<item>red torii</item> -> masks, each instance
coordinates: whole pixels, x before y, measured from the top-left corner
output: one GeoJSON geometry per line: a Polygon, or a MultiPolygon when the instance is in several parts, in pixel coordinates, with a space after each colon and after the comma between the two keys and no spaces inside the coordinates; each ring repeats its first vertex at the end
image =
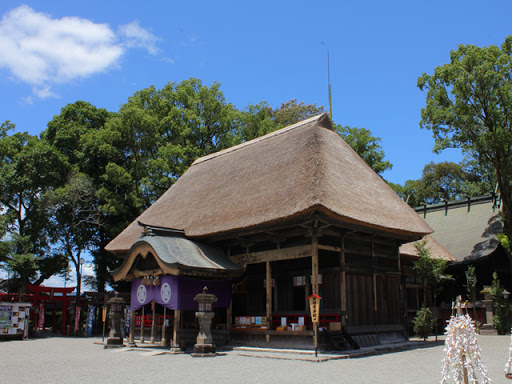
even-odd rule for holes
{"type": "Polygon", "coordinates": [[[74,291],[76,287],[53,287],[39,286],[30,284],[26,284],[26,288],[31,291],[35,294],[32,299],[32,303],[34,307],[38,305],[40,301],[45,301],[49,300],[62,301],[62,334],[66,336],[67,310],[66,306],[67,300],[67,294],[68,294],[74,291]],[[62,296],[55,296],[54,293],[62,293],[62,296]],[[41,293],[46,293],[49,295],[38,295],[41,293]]]}

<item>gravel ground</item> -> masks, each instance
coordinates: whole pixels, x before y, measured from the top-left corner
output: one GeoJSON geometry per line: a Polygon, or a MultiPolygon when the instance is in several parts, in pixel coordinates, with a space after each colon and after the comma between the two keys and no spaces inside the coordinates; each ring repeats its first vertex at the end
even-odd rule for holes
{"type": "MultiPolygon", "coordinates": [[[[156,384],[161,383],[290,383],[296,384],[341,382],[346,383],[420,384],[439,383],[441,376],[441,363],[443,356],[443,345],[366,357],[315,362],[300,360],[303,356],[296,354],[254,353],[249,357],[236,350],[226,352],[214,358],[193,358],[189,354],[175,355],[154,355],[150,349],[104,349],[99,338],[73,338],[52,337],[21,341],[0,341],[0,383],[140,383],[156,384]]],[[[510,336],[479,336],[479,343],[493,383],[512,383],[504,377],[504,367],[508,357],[510,336]]]]}

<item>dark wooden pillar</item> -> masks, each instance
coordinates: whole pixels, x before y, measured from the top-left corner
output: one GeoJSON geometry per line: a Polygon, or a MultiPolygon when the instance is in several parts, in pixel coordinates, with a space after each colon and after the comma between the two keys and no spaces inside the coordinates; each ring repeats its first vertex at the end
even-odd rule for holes
{"type": "Polygon", "coordinates": [[[144,343],[144,331],[145,315],[144,306],[142,306],[141,320],[140,331],[140,343],[144,343]]]}
{"type": "Polygon", "coordinates": [[[341,236],[341,241],[340,264],[340,272],[339,270],[340,277],[339,281],[340,285],[340,307],[342,315],[341,318],[342,325],[344,326],[346,325],[347,309],[347,303],[346,270],[345,249],[344,242],[344,238],[345,237],[341,236]]]}
{"type": "MultiPolygon", "coordinates": [[[[314,235],[312,238],[312,288],[313,294],[319,296],[319,286],[318,282],[319,266],[318,243],[318,237],[314,235]]],[[[314,336],[315,356],[317,356],[318,342],[318,330],[319,326],[318,322],[313,324],[314,332],[314,336]]]]}
{"type": "Polygon", "coordinates": [[[377,289],[377,276],[376,271],[377,263],[375,249],[375,244],[373,240],[371,243],[372,269],[373,271],[373,291],[374,313],[374,325],[377,325],[378,315],[377,289]]]}
{"type": "Polygon", "coordinates": [[[229,305],[227,309],[227,319],[226,324],[228,332],[229,331],[231,331],[232,327],[233,316],[232,313],[232,300],[231,300],[229,305]]]}
{"type": "Polygon", "coordinates": [[[135,324],[135,315],[136,311],[134,310],[130,310],[130,319],[129,338],[129,344],[130,346],[134,346],[135,344],[134,336],[135,324]]]}
{"type": "Polygon", "coordinates": [[[319,268],[318,245],[318,237],[313,235],[312,240],[312,293],[319,296],[319,287],[318,280],[319,268]]]}
{"type": "MultiPolygon", "coordinates": [[[[266,316],[267,326],[271,327],[270,326],[272,322],[272,274],[271,265],[270,261],[266,261],[266,316]]],[[[270,335],[268,334],[267,333],[266,338],[267,343],[271,342],[270,341],[270,335]]]]}

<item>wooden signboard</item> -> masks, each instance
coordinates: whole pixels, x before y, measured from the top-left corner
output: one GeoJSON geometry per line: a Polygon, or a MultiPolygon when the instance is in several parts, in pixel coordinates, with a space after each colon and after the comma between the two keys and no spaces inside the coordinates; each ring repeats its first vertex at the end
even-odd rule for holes
{"type": "Polygon", "coordinates": [[[308,298],[310,306],[310,311],[312,322],[313,324],[318,323],[319,323],[319,315],[320,301],[321,297],[317,295],[314,294],[308,297],[308,298]]]}

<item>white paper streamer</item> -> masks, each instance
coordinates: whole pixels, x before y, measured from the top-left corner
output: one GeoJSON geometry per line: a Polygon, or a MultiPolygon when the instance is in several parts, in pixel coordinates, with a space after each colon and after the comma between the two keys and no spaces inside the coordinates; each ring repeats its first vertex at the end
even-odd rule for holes
{"type": "Polygon", "coordinates": [[[508,378],[512,378],[512,329],[511,332],[511,341],[509,349],[509,357],[505,367],[505,376],[508,378]]]}
{"type": "MultiPolygon", "coordinates": [[[[446,335],[441,384],[456,383],[464,383],[465,368],[467,375],[468,383],[485,384],[491,383],[485,363],[482,358],[481,351],[477,341],[477,336],[472,319],[467,315],[452,316],[446,329],[446,335]]],[[[507,368],[512,364],[510,359],[507,368]]]]}

